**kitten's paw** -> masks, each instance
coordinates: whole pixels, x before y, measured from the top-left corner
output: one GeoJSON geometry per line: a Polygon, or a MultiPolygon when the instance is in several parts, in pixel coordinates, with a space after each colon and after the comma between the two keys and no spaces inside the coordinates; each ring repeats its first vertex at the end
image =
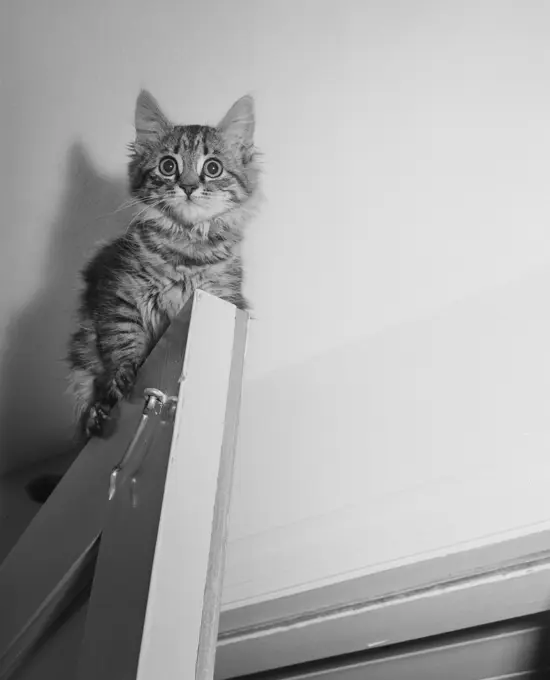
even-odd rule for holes
{"type": "Polygon", "coordinates": [[[87,414],[84,424],[84,431],[87,438],[94,437],[108,438],[113,433],[115,420],[113,417],[112,410],[104,404],[98,402],[91,406],[87,414]]]}
{"type": "Polygon", "coordinates": [[[136,369],[131,363],[120,367],[116,375],[114,383],[115,387],[113,390],[117,397],[117,401],[121,399],[128,399],[130,398],[134,388],[136,380],[136,369]]]}

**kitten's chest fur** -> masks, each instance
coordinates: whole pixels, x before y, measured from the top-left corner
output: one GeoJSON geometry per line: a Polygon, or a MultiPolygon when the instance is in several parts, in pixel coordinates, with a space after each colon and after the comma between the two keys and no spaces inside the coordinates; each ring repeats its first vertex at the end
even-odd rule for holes
{"type": "Polygon", "coordinates": [[[145,326],[156,336],[164,331],[166,327],[178,314],[197,289],[205,291],[223,299],[230,300],[235,293],[240,293],[241,283],[240,269],[236,258],[228,261],[192,268],[181,266],[177,266],[167,263],[163,270],[162,275],[151,279],[149,289],[141,291],[139,303],[145,326]]]}
{"type": "Polygon", "coordinates": [[[171,319],[176,316],[198,288],[208,292],[214,288],[225,288],[230,284],[227,263],[218,264],[210,265],[192,270],[183,267],[179,268],[170,267],[157,293],[157,304],[160,310],[166,313],[171,319]]]}

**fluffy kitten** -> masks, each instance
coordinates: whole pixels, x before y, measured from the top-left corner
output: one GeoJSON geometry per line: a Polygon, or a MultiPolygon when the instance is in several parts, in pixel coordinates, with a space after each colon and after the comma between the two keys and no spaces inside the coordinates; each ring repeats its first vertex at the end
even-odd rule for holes
{"type": "Polygon", "coordinates": [[[131,147],[129,175],[131,193],[141,207],[125,234],[101,248],[83,271],[84,287],[79,314],[79,327],[71,338],[69,350],[72,390],[75,396],[78,414],[86,435],[101,435],[116,403],[131,392],[138,369],[167,326],[198,287],[244,309],[247,305],[242,292],[243,274],[239,250],[244,228],[255,209],[258,196],[258,174],[257,154],[253,144],[254,110],[252,97],[246,96],[236,102],[217,127],[172,124],[161,111],[157,102],[148,92],[142,91],[137,99],[135,115],[136,138],[131,147]]]}

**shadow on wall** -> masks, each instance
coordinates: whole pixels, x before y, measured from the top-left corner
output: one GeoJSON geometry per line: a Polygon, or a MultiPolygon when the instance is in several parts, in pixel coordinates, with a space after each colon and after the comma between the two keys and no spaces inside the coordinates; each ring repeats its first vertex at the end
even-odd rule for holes
{"type": "Polygon", "coordinates": [[[105,178],[99,174],[83,146],[77,143],[69,151],[66,192],[57,218],[51,230],[52,236],[41,289],[20,314],[11,320],[0,371],[0,471],[5,472],[55,455],[78,452],[73,433],[71,399],[66,393],[67,368],[65,360],[68,338],[74,326],[80,280],[79,273],[100,240],[114,237],[125,229],[131,217],[131,210],[120,208],[127,199],[126,180],[105,178]]]}

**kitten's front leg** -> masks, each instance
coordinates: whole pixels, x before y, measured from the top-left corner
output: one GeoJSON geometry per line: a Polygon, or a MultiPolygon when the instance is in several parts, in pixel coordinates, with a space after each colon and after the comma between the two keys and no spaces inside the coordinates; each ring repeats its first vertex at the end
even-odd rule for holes
{"type": "Polygon", "coordinates": [[[113,329],[112,325],[98,332],[98,347],[103,360],[104,368],[103,374],[96,379],[94,385],[94,400],[84,417],[83,425],[86,436],[109,436],[112,432],[116,419],[114,415],[115,408],[121,400],[129,397],[133,390],[138,370],[146,355],[148,346],[147,335],[140,323],[127,324],[123,329],[119,328],[113,329]]]}
{"type": "Polygon", "coordinates": [[[131,362],[121,366],[113,373],[109,372],[96,381],[94,387],[94,400],[84,417],[83,427],[86,437],[96,436],[106,437],[112,434],[115,422],[114,413],[118,402],[130,396],[135,382],[138,366],[131,362]]]}

